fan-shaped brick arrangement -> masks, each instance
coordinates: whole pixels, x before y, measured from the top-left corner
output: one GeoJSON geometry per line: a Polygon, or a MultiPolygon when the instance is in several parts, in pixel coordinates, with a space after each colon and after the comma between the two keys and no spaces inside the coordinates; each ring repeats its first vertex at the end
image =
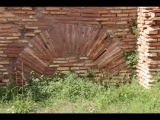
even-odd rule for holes
{"type": "MultiPolygon", "coordinates": [[[[116,71],[123,72],[130,72],[126,65],[124,59],[123,52],[132,50],[135,46],[136,42],[136,37],[128,31],[130,27],[129,20],[133,14],[136,14],[136,7],[5,7],[0,10],[3,15],[0,15],[0,59],[0,86],[6,85],[7,82],[12,79],[15,80],[20,85],[22,81],[22,77],[28,79],[31,71],[35,71],[36,75],[43,75],[48,76],[52,75],[54,71],[59,70],[63,72],[77,72],[78,74],[85,75],[88,68],[91,68],[97,65],[97,69],[93,69],[97,76],[101,73],[101,69],[112,73],[116,71]],[[23,72],[25,74],[19,74],[23,72]]],[[[116,76],[118,79],[118,74],[116,76]]]]}
{"type": "MultiPolygon", "coordinates": [[[[31,39],[25,47],[20,53],[14,65],[13,65],[17,71],[24,71],[24,78],[29,78],[29,74],[32,70],[38,75],[44,75],[48,76],[52,75],[55,71],[68,72],[75,72],[83,76],[85,76],[88,68],[91,68],[97,65],[99,69],[92,70],[96,73],[96,77],[100,75],[100,70],[104,69],[111,72],[114,72],[121,69],[126,66],[124,59],[123,52],[120,41],[119,39],[113,39],[111,40],[107,39],[108,35],[104,29],[100,29],[99,25],[88,26],[80,24],[69,24],[55,23],[47,29],[43,30],[42,28],[41,32],[31,39]]],[[[21,81],[21,76],[22,75],[18,74],[15,76],[19,76],[19,80],[21,81]]],[[[18,80],[18,77],[15,79],[18,80]]]]}
{"type": "MultiPolygon", "coordinates": [[[[63,66],[64,71],[65,70],[73,70],[75,66],[87,67],[92,65],[78,65],[78,63],[88,63],[92,62],[87,59],[89,59],[86,54],[86,53],[90,48],[95,41],[97,39],[95,39],[98,34],[100,30],[97,26],[88,26],[73,24],[53,24],[53,26],[48,29],[44,30],[39,34],[38,34],[32,39],[30,41],[21,52],[14,66],[16,66],[18,71],[22,71],[22,64],[23,62],[23,66],[24,72],[28,73],[32,70],[39,75],[47,73],[52,70],[52,66],[57,63],[59,64],[57,65],[63,66]],[[78,59],[73,59],[74,55],[78,57],[78,59]],[[68,68],[70,67],[68,66],[73,67],[73,68],[68,68]],[[63,63],[67,63],[68,64],[63,64],[63,63]],[[64,60],[66,61],[62,61],[62,59],[64,60]],[[77,60],[80,59],[81,61],[77,60]],[[24,68],[27,67],[27,69],[24,68]],[[82,60],[85,59],[87,60],[82,60]]],[[[56,69],[53,69],[52,73],[52,75],[55,70],[62,70],[61,66],[60,68],[56,69]]]]}

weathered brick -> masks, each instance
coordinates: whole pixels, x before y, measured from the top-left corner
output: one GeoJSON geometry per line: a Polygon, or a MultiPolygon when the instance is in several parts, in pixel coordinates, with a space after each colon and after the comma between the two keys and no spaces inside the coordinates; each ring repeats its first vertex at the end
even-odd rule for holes
{"type": "Polygon", "coordinates": [[[57,11],[61,9],[57,7],[46,7],[46,10],[51,11],[57,10],[57,11]]]}
{"type": "Polygon", "coordinates": [[[68,61],[53,61],[53,63],[68,63],[68,61]]]}
{"type": "Polygon", "coordinates": [[[50,14],[54,14],[59,15],[57,14],[64,15],[68,13],[66,12],[50,12],[50,14]]]}
{"type": "Polygon", "coordinates": [[[137,17],[137,14],[132,13],[127,15],[129,15],[130,18],[131,16],[131,19],[136,20],[137,19],[136,15],[137,17]]]}
{"type": "Polygon", "coordinates": [[[11,63],[8,61],[0,61],[0,65],[3,65],[11,63]]]}
{"type": "Polygon", "coordinates": [[[122,19],[119,17],[112,17],[112,19],[111,17],[109,21],[120,21],[122,19]]]}
{"type": "Polygon", "coordinates": [[[30,7],[22,7],[22,10],[27,10],[31,11],[33,9],[30,7]]]}
{"type": "Polygon", "coordinates": [[[100,14],[81,14],[81,16],[88,17],[100,17],[100,14]]]}
{"type": "Polygon", "coordinates": [[[16,11],[13,13],[20,14],[25,14],[27,12],[23,11],[16,11]]]}
{"type": "Polygon", "coordinates": [[[128,17],[121,17],[120,20],[130,20],[130,18],[128,17]]]}
{"type": "Polygon", "coordinates": [[[122,10],[110,10],[110,13],[122,13],[122,10]]]}
{"type": "Polygon", "coordinates": [[[81,24],[94,24],[98,25],[100,23],[98,22],[81,22],[81,24]]]}
{"type": "Polygon", "coordinates": [[[134,35],[127,35],[126,38],[136,38],[136,36],[134,35]]]}
{"type": "Polygon", "coordinates": [[[143,54],[149,57],[156,57],[157,55],[157,53],[145,53],[143,54]]]}
{"type": "Polygon", "coordinates": [[[16,16],[14,15],[0,15],[0,18],[6,18],[4,17],[10,18],[11,16],[11,18],[16,16]]]}
{"type": "Polygon", "coordinates": [[[32,37],[36,35],[33,33],[26,33],[25,36],[28,37],[32,37]]]}
{"type": "Polygon", "coordinates": [[[57,70],[69,70],[69,67],[58,67],[57,70]]]}
{"type": "Polygon", "coordinates": [[[116,17],[116,14],[103,14],[100,16],[105,17],[116,17]]]}
{"type": "Polygon", "coordinates": [[[67,16],[80,16],[80,13],[67,13],[67,16]]]}
{"type": "Polygon", "coordinates": [[[74,72],[78,73],[86,73],[88,71],[86,70],[81,70],[77,71],[74,72]]]}
{"type": "Polygon", "coordinates": [[[6,39],[10,40],[19,39],[19,37],[6,37],[6,39]]]}
{"type": "Polygon", "coordinates": [[[76,20],[76,18],[74,17],[57,17],[54,19],[61,20],[76,20]]]}
{"type": "Polygon", "coordinates": [[[93,69],[93,72],[97,73],[100,72],[99,69],[93,69]]]}
{"type": "Polygon", "coordinates": [[[22,21],[27,22],[35,22],[39,20],[35,19],[22,19],[22,21]]]}
{"type": "Polygon", "coordinates": [[[115,33],[115,35],[119,36],[123,36],[127,35],[127,32],[117,32],[119,33],[115,33]]]}
{"type": "Polygon", "coordinates": [[[84,60],[85,63],[91,63],[93,61],[91,60],[84,60]]]}
{"type": "Polygon", "coordinates": [[[124,14],[125,13],[136,13],[138,11],[136,10],[122,10],[124,14]]]}
{"type": "Polygon", "coordinates": [[[74,65],[71,63],[64,63],[59,65],[62,67],[72,67],[74,65]]]}
{"type": "Polygon", "coordinates": [[[160,17],[152,17],[147,20],[153,20],[151,21],[156,20],[160,20],[160,17]]]}
{"type": "Polygon", "coordinates": [[[96,64],[90,63],[86,63],[85,66],[90,67],[94,66],[96,64]]]}
{"type": "Polygon", "coordinates": [[[160,13],[155,13],[155,16],[158,17],[160,16],[160,13]]]}
{"type": "Polygon", "coordinates": [[[42,31],[40,30],[34,30],[34,33],[40,33],[42,31]]]}
{"type": "Polygon", "coordinates": [[[117,7],[114,9],[127,9],[127,7],[117,7]]]}
{"type": "Polygon", "coordinates": [[[12,41],[0,41],[1,45],[2,44],[12,43],[12,41]]]}
{"type": "Polygon", "coordinates": [[[19,21],[21,19],[11,18],[7,18],[7,21],[12,22],[19,21]]]}
{"type": "Polygon", "coordinates": [[[143,13],[142,16],[147,17],[151,16],[151,14],[149,13],[143,13]]]}
{"type": "Polygon", "coordinates": [[[89,68],[85,66],[86,67],[78,67],[82,70],[87,70],[89,68]]]}
{"type": "MultiPolygon", "coordinates": [[[[79,12],[77,13],[91,13],[95,14],[98,13],[98,11],[96,10],[92,10],[82,9],[77,11],[79,12]]],[[[97,15],[98,15],[99,14],[97,14],[97,15]]]]}
{"type": "Polygon", "coordinates": [[[10,73],[7,72],[3,72],[3,75],[8,75],[10,73]]]}
{"type": "Polygon", "coordinates": [[[77,13],[78,11],[79,10],[71,9],[68,11],[71,13],[77,13]]]}
{"type": "Polygon", "coordinates": [[[65,58],[56,58],[56,60],[61,61],[65,61],[67,59],[65,58]]]}
{"type": "Polygon", "coordinates": [[[27,11],[27,15],[28,14],[34,15],[36,12],[31,11],[27,11]]]}
{"type": "Polygon", "coordinates": [[[116,22],[116,24],[128,24],[128,22],[126,21],[120,21],[116,22]]]}
{"type": "Polygon", "coordinates": [[[103,14],[110,13],[107,11],[98,11],[98,13],[103,14]]]}
{"type": "Polygon", "coordinates": [[[84,66],[84,64],[82,63],[74,63],[73,66],[84,66]]]}
{"type": "Polygon", "coordinates": [[[6,37],[0,37],[0,40],[2,40],[6,39],[6,37]]]}
{"type": "Polygon", "coordinates": [[[9,82],[9,79],[3,79],[2,82],[7,83],[9,82]]]}
{"type": "Polygon", "coordinates": [[[149,34],[158,34],[158,31],[156,30],[152,31],[146,30],[144,30],[144,33],[149,34]]]}
{"type": "Polygon", "coordinates": [[[1,54],[0,55],[1,58],[4,57],[2,58],[7,57],[7,55],[1,54]]]}
{"type": "Polygon", "coordinates": [[[52,64],[50,65],[48,66],[50,67],[59,67],[59,64],[52,64]]]}
{"type": "Polygon", "coordinates": [[[84,60],[88,60],[90,58],[86,57],[79,57],[79,59],[84,60]]]}
{"type": "Polygon", "coordinates": [[[79,70],[79,67],[71,67],[71,70],[79,70]]]}
{"type": "Polygon", "coordinates": [[[157,23],[154,21],[144,21],[144,23],[148,25],[153,25],[157,23]]]}
{"type": "Polygon", "coordinates": [[[59,23],[72,24],[79,24],[81,22],[79,21],[69,21],[63,20],[59,20],[59,23]]]}
{"type": "Polygon", "coordinates": [[[26,29],[38,29],[38,27],[33,27],[25,26],[26,29]]]}
{"type": "Polygon", "coordinates": [[[41,11],[42,14],[49,14],[49,12],[47,11],[41,11]]]}
{"type": "Polygon", "coordinates": [[[64,70],[60,72],[65,74],[67,73],[70,73],[70,71],[64,70]]]}
{"type": "Polygon", "coordinates": [[[96,21],[106,21],[110,20],[110,18],[96,18],[96,21]]]}
{"type": "Polygon", "coordinates": [[[7,23],[8,22],[7,19],[2,19],[4,18],[0,19],[0,23],[7,23]]]}
{"type": "Polygon", "coordinates": [[[68,59],[69,63],[75,63],[80,61],[78,60],[69,60],[68,59]]]}
{"type": "Polygon", "coordinates": [[[21,10],[21,7],[11,7],[8,9],[17,10],[21,10]]]}
{"type": "Polygon", "coordinates": [[[77,57],[66,57],[66,60],[73,60],[77,59],[77,57]]]}
{"type": "Polygon", "coordinates": [[[106,24],[113,25],[117,23],[115,22],[101,22],[102,25],[106,24]]]}
{"type": "Polygon", "coordinates": [[[88,18],[80,17],[76,17],[75,20],[80,20],[89,21],[93,21],[97,19],[95,18],[88,18]]]}
{"type": "Polygon", "coordinates": [[[122,17],[125,16],[125,17],[129,15],[127,14],[117,14],[118,17],[122,17]]]}
{"type": "Polygon", "coordinates": [[[7,32],[10,33],[14,33],[19,31],[15,29],[8,29],[6,30],[0,30],[1,34],[2,32],[7,33],[7,32]]]}

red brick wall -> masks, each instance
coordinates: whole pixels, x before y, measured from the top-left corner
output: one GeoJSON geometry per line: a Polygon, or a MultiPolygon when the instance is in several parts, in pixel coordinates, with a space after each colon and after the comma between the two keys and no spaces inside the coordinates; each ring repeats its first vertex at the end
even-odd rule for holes
{"type": "Polygon", "coordinates": [[[138,10],[138,17],[137,21],[138,23],[138,27],[140,30],[140,36],[137,43],[138,44],[139,58],[139,63],[137,68],[137,72],[139,77],[140,83],[141,84],[146,88],[150,88],[149,87],[154,85],[155,82],[157,82],[155,78],[155,74],[160,70],[160,34],[160,27],[159,29],[160,21],[160,7],[139,7],[138,10]]]}
{"type": "MultiPolygon", "coordinates": [[[[64,71],[70,71],[76,69],[83,74],[91,66],[86,66],[86,64],[97,65],[99,68],[99,70],[103,69],[110,72],[117,71],[127,71],[125,62],[123,54],[125,51],[129,51],[135,48],[136,44],[136,37],[130,31],[131,26],[129,20],[133,18],[133,16],[137,14],[137,7],[0,7],[0,86],[4,86],[11,79],[15,79],[15,73],[14,69],[25,72],[25,77],[27,78],[30,72],[35,70],[36,74],[43,74],[48,75],[61,67],[52,67],[56,64],[58,66],[63,66],[64,64],[55,63],[56,59],[60,59],[67,65],[63,67],[64,71]],[[68,57],[76,57],[72,62],[67,60],[68,57]],[[85,58],[89,60],[82,60],[81,57],[85,58]],[[84,64],[81,66],[75,65],[77,64],[84,64]],[[22,62],[23,64],[23,70],[22,67],[22,62]],[[61,59],[65,59],[64,61],[61,59]],[[84,69],[82,73],[82,69],[84,69]]],[[[17,82],[21,85],[21,75],[17,72],[17,82]]]]}

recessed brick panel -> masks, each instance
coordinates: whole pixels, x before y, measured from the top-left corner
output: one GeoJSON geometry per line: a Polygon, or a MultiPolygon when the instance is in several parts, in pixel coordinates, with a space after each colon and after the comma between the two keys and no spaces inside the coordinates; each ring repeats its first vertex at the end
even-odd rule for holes
{"type": "MultiPolygon", "coordinates": [[[[126,69],[124,64],[122,63],[123,61],[122,51],[125,51],[134,49],[136,45],[136,37],[130,33],[130,31],[125,29],[130,29],[131,25],[129,24],[129,20],[135,15],[137,14],[137,7],[8,7],[7,13],[4,6],[0,11],[0,57],[1,61],[0,62],[2,72],[10,73],[13,68],[17,66],[17,70],[22,71],[21,62],[23,62],[24,71],[27,77],[31,71],[35,71],[38,75],[43,74],[49,75],[56,70],[63,67],[67,69],[61,71],[73,71],[79,68],[78,73],[84,75],[88,68],[94,65],[103,68],[107,71],[108,70],[105,65],[109,65],[116,70],[121,70],[126,69]],[[129,40],[129,42],[123,42],[123,44],[119,41],[121,36],[125,39],[129,40]],[[117,40],[112,42],[111,36],[108,31],[112,31],[111,32],[117,40]],[[110,63],[110,61],[116,62],[116,66],[110,63]],[[104,33],[108,34],[108,37],[104,35],[104,33]],[[76,58],[69,59],[74,56],[76,58]],[[119,54],[121,55],[119,58],[119,54]],[[122,29],[119,31],[117,30],[122,29]]],[[[158,17],[159,15],[157,11],[155,14],[148,14],[151,12],[145,11],[145,14],[141,16],[139,15],[141,18],[140,24],[137,24],[142,28],[147,28],[149,25],[153,25],[156,23],[154,21],[150,22],[150,20],[146,17],[158,17]],[[147,26],[143,26],[142,23],[147,25],[147,26]]],[[[159,33],[159,30],[156,31],[152,30],[147,30],[145,33],[148,35],[155,35],[154,39],[158,37],[157,32],[159,33]]],[[[3,79],[0,83],[3,87],[6,84],[3,79]]],[[[156,66],[148,66],[152,68],[156,66]]],[[[148,47],[155,47],[152,45],[148,47]]],[[[160,55],[156,52],[158,57],[160,55]]],[[[148,10],[153,10],[151,9],[145,9],[148,10]]],[[[98,71],[98,69],[94,71],[98,71]]]]}

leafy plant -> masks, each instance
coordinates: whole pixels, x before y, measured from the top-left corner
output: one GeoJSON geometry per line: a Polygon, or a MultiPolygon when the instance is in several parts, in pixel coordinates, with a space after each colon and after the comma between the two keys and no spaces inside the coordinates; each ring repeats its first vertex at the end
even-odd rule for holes
{"type": "Polygon", "coordinates": [[[85,76],[90,77],[94,77],[95,75],[95,74],[91,68],[88,68],[87,73],[87,75],[85,76]]]}
{"type": "Polygon", "coordinates": [[[11,113],[31,113],[35,112],[34,106],[32,101],[17,100],[16,100],[12,103],[12,106],[10,110],[13,112],[11,113]]]}
{"type": "Polygon", "coordinates": [[[129,21],[129,22],[131,26],[131,30],[130,28],[131,33],[137,36],[141,35],[140,34],[140,31],[137,27],[137,21],[135,20],[135,16],[133,16],[129,21]]]}
{"type": "Polygon", "coordinates": [[[130,66],[132,66],[134,69],[136,67],[138,62],[138,58],[139,52],[136,50],[131,50],[133,51],[125,52],[124,55],[126,63],[127,64],[130,66]]]}
{"type": "Polygon", "coordinates": [[[140,35],[140,31],[137,27],[137,21],[133,21],[131,28],[131,31],[134,35],[139,36],[140,35]]]}

